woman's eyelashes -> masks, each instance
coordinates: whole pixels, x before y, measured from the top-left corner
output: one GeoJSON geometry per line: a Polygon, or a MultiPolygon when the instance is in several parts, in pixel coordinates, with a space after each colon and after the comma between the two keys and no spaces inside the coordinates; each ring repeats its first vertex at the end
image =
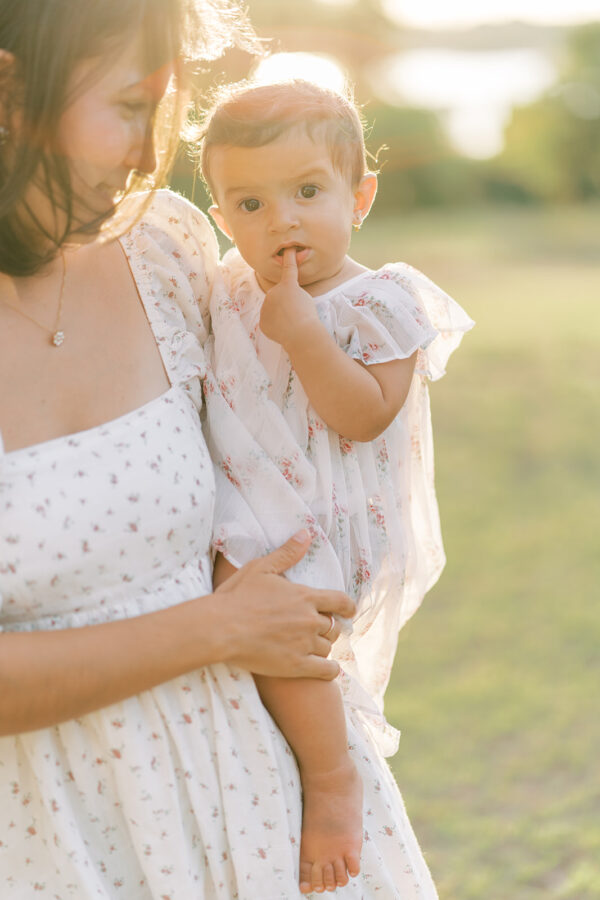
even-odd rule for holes
{"type": "Polygon", "coordinates": [[[152,101],[146,99],[132,100],[123,100],[119,101],[119,106],[122,112],[123,118],[130,119],[140,116],[146,116],[150,118],[154,111],[154,105],[152,101]]]}

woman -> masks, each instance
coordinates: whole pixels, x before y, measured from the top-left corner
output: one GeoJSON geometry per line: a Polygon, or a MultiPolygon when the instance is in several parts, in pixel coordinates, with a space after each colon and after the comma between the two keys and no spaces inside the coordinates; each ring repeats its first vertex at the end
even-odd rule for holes
{"type": "MultiPolygon", "coordinates": [[[[204,217],[184,201],[164,191],[115,203],[143,173],[159,175],[169,162],[169,140],[154,141],[165,121],[167,139],[176,125],[184,56],[199,54],[189,35],[229,40],[236,25],[228,6],[192,0],[0,0],[0,423],[4,444],[0,465],[0,889],[3,898],[106,898],[190,900],[275,900],[297,896],[297,842],[301,814],[298,776],[291,753],[260,702],[250,673],[334,678],[338,666],[326,657],[340,631],[332,615],[352,616],[352,603],[342,594],[296,587],[277,576],[303,557],[309,540],[303,533],[271,555],[248,565],[212,595],[209,549],[215,482],[198,420],[207,298],[216,258],[216,241],[204,217]],[[100,228],[118,222],[118,240],[98,240],[100,228]]],[[[415,845],[409,852],[412,867],[426,870],[415,845]]],[[[368,766],[374,766],[363,739],[357,745],[368,766]]],[[[382,768],[377,785],[391,777],[382,768]]]]}
{"type": "MultiPolygon", "coordinates": [[[[155,299],[138,256],[134,281],[125,253],[149,226],[149,217],[119,242],[94,241],[100,223],[112,215],[114,197],[134,170],[151,173],[157,165],[150,126],[180,50],[185,3],[69,0],[2,0],[0,7],[2,163],[0,317],[0,421],[5,447],[0,462],[0,625],[0,778],[0,892],[2,896],[113,897],[214,896],[222,862],[188,861],[193,841],[201,840],[184,796],[189,766],[209,779],[203,759],[184,759],[184,748],[175,748],[177,721],[195,731],[211,718],[215,742],[204,742],[210,770],[218,741],[227,739],[214,711],[198,713],[224,690],[226,704],[261,714],[249,676],[217,666],[226,681],[174,679],[211,662],[290,675],[334,676],[338,666],[325,658],[338,631],[329,613],[351,614],[349,602],[339,594],[299,590],[276,576],[302,556],[309,542],[303,537],[251,566],[214,602],[207,556],[214,485],[195,410],[203,355],[192,331],[202,337],[204,326],[193,301],[205,298],[216,253],[213,235],[198,214],[198,239],[173,262],[176,275],[193,258],[196,276],[187,306],[147,323],[155,299]],[[154,772],[162,796],[150,795],[148,774],[154,772]]],[[[253,727],[265,728],[263,752],[275,770],[286,747],[264,718],[253,727]]],[[[171,223],[169,231],[148,240],[145,256],[164,256],[184,228],[171,223]]],[[[192,790],[204,791],[202,802],[221,807],[216,779],[204,788],[195,777],[192,790]]]]}

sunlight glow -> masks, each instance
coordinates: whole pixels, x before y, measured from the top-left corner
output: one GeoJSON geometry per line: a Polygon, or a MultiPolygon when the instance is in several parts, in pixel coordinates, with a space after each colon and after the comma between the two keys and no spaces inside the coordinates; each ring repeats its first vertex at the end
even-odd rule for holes
{"type": "Polygon", "coordinates": [[[461,28],[489,22],[499,22],[511,20],[553,24],[572,24],[576,22],[600,21],[600,0],[528,0],[476,0],[413,0],[382,0],[385,12],[394,20],[412,27],[429,28],[461,28]]]}
{"type": "Polygon", "coordinates": [[[430,108],[442,113],[451,140],[460,151],[474,157],[486,157],[494,155],[502,148],[503,130],[513,105],[525,104],[534,100],[555,82],[556,70],[544,55],[536,51],[523,49],[479,52],[462,52],[447,50],[429,50],[411,51],[385,60],[374,74],[373,82],[385,85],[387,96],[397,103],[430,108]]]}
{"type": "Polygon", "coordinates": [[[346,81],[346,76],[339,64],[332,58],[325,55],[302,52],[283,52],[274,54],[261,61],[253,76],[253,81],[264,83],[300,78],[317,84],[325,88],[343,93],[346,81]]]}

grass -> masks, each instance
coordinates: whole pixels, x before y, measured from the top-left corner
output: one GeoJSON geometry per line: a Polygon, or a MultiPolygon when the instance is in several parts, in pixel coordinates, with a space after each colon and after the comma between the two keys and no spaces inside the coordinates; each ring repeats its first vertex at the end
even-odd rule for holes
{"type": "Polygon", "coordinates": [[[541,212],[536,210],[424,212],[389,221],[372,218],[355,241],[356,258],[373,266],[399,258],[413,263],[455,296],[478,323],[449,364],[448,376],[432,387],[438,494],[449,565],[401,636],[395,667],[386,699],[387,716],[402,730],[401,750],[391,762],[443,900],[591,900],[600,896],[600,783],[597,760],[600,736],[597,702],[600,679],[600,551],[600,475],[598,389],[600,370],[600,249],[597,238],[600,209],[592,207],[541,212]]]}

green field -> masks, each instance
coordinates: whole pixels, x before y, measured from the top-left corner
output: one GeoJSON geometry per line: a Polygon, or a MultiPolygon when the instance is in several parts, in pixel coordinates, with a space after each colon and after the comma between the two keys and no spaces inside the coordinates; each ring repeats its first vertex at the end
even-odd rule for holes
{"type": "Polygon", "coordinates": [[[443,900],[589,900],[600,897],[600,494],[600,241],[600,207],[584,209],[474,211],[399,215],[393,222],[371,218],[355,241],[355,256],[372,266],[400,258],[422,269],[460,301],[478,324],[449,363],[448,376],[432,387],[437,479],[448,563],[440,581],[401,635],[393,677],[386,699],[388,717],[403,731],[400,749],[392,764],[443,900]]]}

